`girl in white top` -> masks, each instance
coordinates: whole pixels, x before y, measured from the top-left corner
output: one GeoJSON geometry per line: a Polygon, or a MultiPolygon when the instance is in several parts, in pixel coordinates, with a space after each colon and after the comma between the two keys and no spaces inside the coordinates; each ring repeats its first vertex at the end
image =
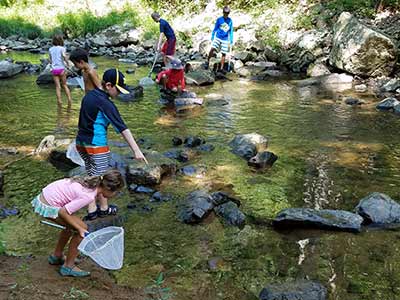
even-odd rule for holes
{"type": "Polygon", "coordinates": [[[56,94],[58,105],[60,106],[62,105],[61,90],[61,86],[62,86],[68,99],[68,107],[70,107],[72,103],[71,94],[69,89],[67,85],[65,68],[68,64],[68,61],[65,48],[63,47],[64,43],[62,35],[54,35],[52,41],[54,46],[49,49],[49,56],[51,67],[51,74],[52,72],[54,82],[56,86],[56,94]]]}

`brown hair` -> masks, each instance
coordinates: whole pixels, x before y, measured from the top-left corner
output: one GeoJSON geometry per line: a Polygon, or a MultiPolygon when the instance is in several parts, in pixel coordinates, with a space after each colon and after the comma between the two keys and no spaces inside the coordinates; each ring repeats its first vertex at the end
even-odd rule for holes
{"type": "Polygon", "coordinates": [[[71,178],[72,181],[80,183],[83,186],[87,188],[92,189],[99,187],[101,187],[107,190],[112,192],[121,190],[124,186],[124,180],[122,174],[116,169],[111,169],[107,171],[102,175],[98,176],[75,176],[71,178]]]}
{"type": "Polygon", "coordinates": [[[64,42],[63,37],[61,34],[57,34],[53,36],[52,40],[52,44],[56,46],[64,46],[64,42]]]}

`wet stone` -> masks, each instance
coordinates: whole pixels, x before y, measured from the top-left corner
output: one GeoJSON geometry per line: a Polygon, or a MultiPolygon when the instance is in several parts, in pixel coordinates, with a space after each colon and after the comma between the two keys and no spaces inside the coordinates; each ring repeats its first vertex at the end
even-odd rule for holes
{"type": "Polygon", "coordinates": [[[166,202],[171,201],[172,198],[171,195],[165,194],[160,193],[162,192],[156,191],[152,196],[150,200],[150,202],[158,202],[156,203],[162,202],[166,202]]]}
{"type": "Polygon", "coordinates": [[[178,146],[183,144],[183,140],[179,137],[173,137],[172,140],[172,142],[174,146],[178,146]]]}
{"type": "Polygon", "coordinates": [[[164,156],[171,159],[174,159],[180,162],[186,162],[189,160],[189,156],[187,152],[185,150],[179,149],[172,149],[168,151],[163,153],[164,156]]]}
{"type": "Polygon", "coordinates": [[[269,285],[264,288],[261,292],[259,296],[260,300],[327,300],[327,290],[324,286],[319,283],[311,281],[307,281],[302,281],[288,282],[278,285],[280,284],[269,285]]]}
{"type": "Polygon", "coordinates": [[[151,188],[143,186],[137,186],[135,190],[134,191],[134,192],[139,193],[150,194],[154,193],[154,190],[151,188]]]}
{"type": "Polygon", "coordinates": [[[278,228],[296,228],[303,227],[320,229],[331,230],[336,230],[354,232],[360,232],[363,218],[356,214],[347,211],[339,210],[319,210],[308,208],[291,208],[280,211],[273,221],[273,225],[278,228]]]}
{"type": "Polygon", "coordinates": [[[377,109],[382,110],[389,110],[394,109],[395,106],[400,104],[400,100],[399,102],[396,98],[388,97],[390,98],[386,98],[378,103],[376,106],[377,109]]]}
{"type": "Polygon", "coordinates": [[[248,164],[250,166],[257,168],[261,168],[272,167],[275,162],[278,158],[274,153],[267,151],[263,151],[258,153],[253,157],[249,159],[248,164]]]}
{"type": "Polygon", "coordinates": [[[202,166],[197,167],[192,165],[188,165],[190,166],[184,166],[184,167],[180,169],[180,173],[184,175],[185,176],[198,177],[196,178],[203,177],[206,172],[206,168],[202,166]]]}
{"type": "Polygon", "coordinates": [[[208,152],[212,152],[215,148],[215,146],[211,144],[202,144],[204,145],[200,145],[198,148],[199,151],[208,152]]]}
{"type": "Polygon", "coordinates": [[[202,219],[206,217],[212,210],[214,205],[213,205],[211,196],[207,192],[203,190],[198,190],[190,193],[182,202],[179,206],[177,214],[178,220],[184,223],[191,224],[199,223],[202,219]]]}
{"type": "Polygon", "coordinates": [[[239,227],[239,228],[243,228],[245,224],[245,215],[241,212],[236,203],[230,201],[228,202],[214,207],[214,210],[217,215],[221,217],[225,220],[227,224],[239,227]]]}
{"type": "Polygon", "coordinates": [[[364,219],[364,223],[373,225],[377,226],[381,225],[383,226],[389,224],[396,223],[400,223],[400,204],[399,204],[387,195],[382,193],[374,192],[364,198],[360,200],[359,204],[356,206],[355,211],[364,219]]]}
{"type": "Polygon", "coordinates": [[[205,142],[202,138],[195,136],[188,136],[190,137],[186,137],[184,143],[185,146],[191,148],[199,146],[202,144],[206,143],[205,142]]]}
{"type": "Polygon", "coordinates": [[[360,105],[364,104],[364,102],[356,98],[349,97],[345,99],[345,103],[348,105],[354,106],[356,105],[360,105]]]}
{"type": "Polygon", "coordinates": [[[239,207],[241,204],[240,200],[236,198],[231,196],[225,192],[221,191],[218,191],[211,194],[212,200],[214,205],[216,206],[229,202],[233,202],[239,207]]]}

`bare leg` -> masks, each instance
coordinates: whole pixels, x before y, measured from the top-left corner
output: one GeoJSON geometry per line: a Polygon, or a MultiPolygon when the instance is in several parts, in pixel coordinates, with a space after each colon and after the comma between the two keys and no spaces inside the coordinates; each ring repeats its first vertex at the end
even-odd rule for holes
{"type": "Polygon", "coordinates": [[[225,60],[226,55],[224,54],[222,54],[221,61],[221,70],[225,69],[224,68],[225,60]]]}
{"type": "Polygon", "coordinates": [[[76,259],[79,253],[78,248],[77,248],[83,238],[77,233],[74,233],[70,242],[69,245],[68,251],[64,265],[65,266],[71,268],[72,268],[75,270],[80,270],[76,267],[74,267],[75,263],[75,259],[76,259]]]}
{"type": "Polygon", "coordinates": [[[88,213],[92,213],[96,211],[97,210],[96,201],[91,202],[88,206],[88,213]]]}
{"type": "Polygon", "coordinates": [[[100,208],[102,211],[106,211],[108,208],[108,198],[104,197],[102,194],[99,194],[97,198],[97,199],[99,202],[100,208]]]}
{"type": "Polygon", "coordinates": [[[215,49],[213,48],[211,48],[209,53],[208,56],[207,61],[209,65],[210,60],[214,53],[215,49]]]}
{"type": "Polygon", "coordinates": [[[71,107],[72,101],[71,94],[68,86],[66,80],[66,74],[64,71],[60,76],[61,81],[61,85],[62,85],[67,96],[68,102],[68,107],[71,107]]]}
{"type": "Polygon", "coordinates": [[[71,230],[63,230],[62,232],[61,230],[59,237],[56,247],[54,251],[54,256],[58,257],[62,257],[65,246],[68,242],[72,234],[71,230]]]}
{"type": "Polygon", "coordinates": [[[56,89],[56,93],[57,101],[58,105],[62,105],[61,90],[60,80],[59,76],[53,76],[53,78],[55,85],[56,89]]]}

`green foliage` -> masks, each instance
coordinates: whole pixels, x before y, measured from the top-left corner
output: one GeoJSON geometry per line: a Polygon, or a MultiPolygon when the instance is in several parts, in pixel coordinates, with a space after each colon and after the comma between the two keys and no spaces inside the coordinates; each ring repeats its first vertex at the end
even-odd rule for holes
{"type": "Polygon", "coordinates": [[[280,29],[278,25],[274,25],[270,27],[269,27],[264,30],[260,32],[258,38],[259,38],[263,41],[269,46],[275,49],[278,49],[282,46],[281,45],[279,41],[278,34],[280,29]]]}
{"type": "Polygon", "coordinates": [[[271,9],[276,8],[280,3],[278,2],[290,2],[290,1],[268,0],[218,0],[217,3],[221,8],[225,5],[229,5],[232,9],[240,9],[242,10],[251,9],[258,6],[262,6],[264,10],[265,9],[271,9]]]}
{"type": "Polygon", "coordinates": [[[89,299],[89,295],[83,291],[80,290],[74,287],[71,287],[70,291],[63,294],[63,299],[76,299],[78,300],[89,299]]]}
{"type": "Polygon", "coordinates": [[[14,17],[12,18],[0,18],[0,36],[7,37],[12,35],[16,35],[26,37],[32,39],[43,36],[44,34],[43,30],[38,26],[29,22],[25,21],[22,17],[14,17]]]}
{"type": "Polygon", "coordinates": [[[375,10],[375,1],[373,0],[333,0],[335,1],[330,1],[326,3],[326,7],[338,13],[339,14],[344,11],[349,11],[355,13],[359,15],[367,16],[371,16],[374,14],[375,10]]]}
{"type": "MultiPolygon", "coordinates": [[[[1,255],[5,254],[6,250],[4,241],[1,238],[0,240],[0,255],[1,255]]],[[[3,233],[3,226],[1,222],[0,225],[0,238],[1,236],[2,231],[3,233]]]]}
{"type": "Polygon", "coordinates": [[[155,11],[160,12],[161,16],[163,11],[169,11],[174,13],[174,15],[183,13],[188,12],[200,12],[205,8],[209,1],[203,0],[199,0],[195,1],[189,0],[172,0],[168,1],[156,0],[142,0],[145,7],[151,7],[155,11]]]}
{"type": "Polygon", "coordinates": [[[154,38],[156,39],[159,35],[159,27],[158,23],[154,22],[150,17],[148,18],[144,18],[141,23],[140,26],[144,28],[144,31],[143,38],[146,40],[154,38]]]}
{"type": "Polygon", "coordinates": [[[96,17],[93,13],[89,12],[85,12],[77,14],[69,13],[57,16],[57,20],[59,21],[61,30],[66,34],[71,37],[85,36],[88,33],[93,34],[109,27],[116,24],[121,24],[127,21],[129,21],[133,26],[137,26],[139,24],[139,20],[137,12],[132,9],[128,7],[121,12],[113,11],[107,15],[102,17],[96,17]]]}
{"type": "Polygon", "coordinates": [[[44,2],[44,0],[21,0],[0,0],[0,6],[7,7],[12,7],[17,5],[22,6],[27,6],[31,4],[43,4],[44,2]]]}
{"type": "Polygon", "coordinates": [[[151,297],[148,299],[157,300],[167,300],[172,299],[175,293],[171,293],[171,288],[165,287],[163,287],[164,280],[165,281],[163,272],[160,272],[155,280],[153,280],[153,284],[145,288],[145,293],[151,297]]]}

